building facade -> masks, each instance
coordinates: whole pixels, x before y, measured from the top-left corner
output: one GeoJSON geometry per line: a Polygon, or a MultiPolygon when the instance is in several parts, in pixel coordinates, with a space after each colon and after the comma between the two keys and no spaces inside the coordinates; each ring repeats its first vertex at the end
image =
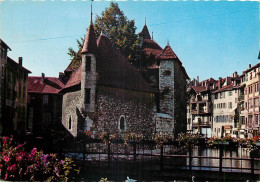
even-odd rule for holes
{"type": "Polygon", "coordinates": [[[211,96],[213,91],[217,89],[218,85],[218,82],[212,78],[199,82],[199,79],[195,79],[189,83],[188,93],[189,97],[189,100],[187,104],[187,124],[188,132],[201,135],[204,137],[208,138],[212,136],[212,125],[213,109],[212,100],[211,96]]]}
{"type": "Polygon", "coordinates": [[[7,53],[10,49],[11,50],[7,44],[1,39],[0,40],[0,122],[0,134],[2,133],[3,129],[3,123],[2,123],[4,120],[3,115],[4,117],[4,86],[5,70],[5,66],[7,62],[7,53]]]}
{"type": "Polygon", "coordinates": [[[8,57],[7,62],[5,67],[4,90],[4,106],[3,127],[4,129],[3,134],[8,135],[13,133],[24,134],[25,134],[26,130],[27,110],[27,90],[28,74],[32,72],[23,67],[22,62],[22,57],[19,57],[18,63],[16,62],[12,59],[8,57]]]}
{"type": "Polygon", "coordinates": [[[259,135],[259,125],[260,127],[259,120],[259,82],[260,80],[259,75],[260,67],[260,63],[257,64],[253,66],[249,65],[248,69],[242,72],[241,79],[241,90],[239,100],[240,98],[240,104],[241,108],[240,115],[240,123],[241,127],[240,132],[240,136],[252,138],[253,137],[259,135]]]}
{"type": "Polygon", "coordinates": [[[61,130],[62,103],[62,94],[59,93],[61,89],[62,89],[64,85],[60,78],[52,77],[46,77],[43,72],[41,77],[34,76],[30,76],[28,80],[28,109],[27,130],[38,136],[43,136],[50,133],[51,130],[61,130]]]}
{"type": "Polygon", "coordinates": [[[224,137],[228,135],[234,137],[238,137],[239,125],[239,119],[238,115],[239,109],[239,102],[238,102],[240,78],[237,74],[238,73],[234,72],[233,77],[227,77],[224,79],[219,79],[219,88],[212,93],[213,111],[212,136],[217,137],[224,137]],[[221,82],[225,82],[223,84],[223,86],[221,82]]]}
{"type": "Polygon", "coordinates": [[[145,24],[142,30],[139,35],[141,42],[141,56],[142,58],[141,63],[143,66],[141,70],[142,75],[150,85],[154,88],[159,91],[156,96],[157,100],[157,105],[156,126],[156,132],[178,135],[181,132],[186,132],[187,128],[186,121],[187,117],[186,110],[187,95],[186,94],[188,76],[185,69],[182,64],[182,63],[169,44],[163,49],[151,37],[147,26],[145,24]]]}

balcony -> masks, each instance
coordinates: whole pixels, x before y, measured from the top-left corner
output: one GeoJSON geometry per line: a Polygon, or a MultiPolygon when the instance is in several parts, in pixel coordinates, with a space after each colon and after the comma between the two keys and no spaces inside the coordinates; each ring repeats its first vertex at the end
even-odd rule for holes
{"type": "Polygon", "coordinates": [[[198,127],[198,123],[192,123],[192,128],[197,128],[198,127]]]}
{"type": "Polygon", "coordinates": [[[201,121],[199,125],[199,126],[210,127],[211,127],[211,122],[207,121],[201,121]]]}
{"type": "Polygon", "coordinates": [[[196,115],[194,114],[198,114],[197,110],[191,110],[191,114],[196,115]]]}

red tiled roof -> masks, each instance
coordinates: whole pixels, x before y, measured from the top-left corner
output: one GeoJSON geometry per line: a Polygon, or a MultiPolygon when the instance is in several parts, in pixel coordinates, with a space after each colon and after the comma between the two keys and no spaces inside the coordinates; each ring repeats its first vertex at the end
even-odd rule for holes
{"type": "Polygon", "coordinates": [[[33,76],[29,76],[28,79],[28,92],[31,93],[39,93],[52,94],[56,94],[62,89],[64,85],[58,78],[54,77],[45,77],[44,81],[42,83],[42,77],[33,76]]]}
{"type": "Polygon", "coordinates": [[[206,91],[206,87],[200,86],[193,86],[192,89],[194,89],[197,93],[201,92],[206,91]]]}
{"type": "Polygon", "coordinates": [[[72,74],[70,78],[66,84],[63,89],[64,89],[77,85],[81,83],[81,64],[72,74]]]}
{"type": "Polygon", "coordinates": [[[231,83],[231,84],[223,87],[211,93],[215,93],[227,90],[231,90],[229,89],[233,88],[233,83],[231,83]]]}
{"type": "Polygon", "coordinates": [[[179,59],[178,58],[177,56],[169,45],[167,45],[162,52],[158,57],[158,59],[162,60],[177,59],[175,58],[179,59]]]}
{"type": "Polygon", "coordinates": [[[71,61],[67,68],[63,71],[66,72],[72,72],[73,71],[72,66],[72,61],[71,61]]]}
{"type": "Polygon", "coordinates": [[[81,54],[82,53],[96,53],[97,49],[96,38],[93,25],[91,24],[90,23],[87,34],[86,35],[85,40],[81,54]]]}
{"type": "Polygon", "coordinates": [[[151,37],[148,29],[146,25],[145,24],[142,30],[139,34],[141,36],[145,39],[151,39],[151,37]]]}
{"type": "Polygon", "coordinates": [[[142,49],[145,54],[149,56],[151,55],[155,55],[153,56],[158,57],[161,53],[162,52],[162,48],[153,40],[149,39],[145,39],[142,46],[142,49]]]}

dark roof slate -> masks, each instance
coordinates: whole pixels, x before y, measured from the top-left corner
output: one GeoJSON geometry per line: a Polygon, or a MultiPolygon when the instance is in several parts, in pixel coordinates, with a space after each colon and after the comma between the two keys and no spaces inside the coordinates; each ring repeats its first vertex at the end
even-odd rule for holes
{"type": "Polygon", "coordinates": [[[14,60],[9,57],[7,57],[7,64],[10,68],[15,69],[20,69],[28,73],[30,73],[32,72],[21,65],[18,65],[20,64],[14,61],[14,60]]]}
{"type": "MultiPolygon", "coordinates": [[[[135,67],[130,64],[127,60],[119,51],[119,50],[113,47],[111,41],[105,35],[100,35],[97,40],[97,54],[98,52],[96,70],[98,74],[98,84],[101,85],[125,89],[134,90],[153,93],[158,92],[150,86],[138,72],[135,67]]],[[[77,85],[81,83],[81,64],[78,69],[74,71],[67,83],[64,87],[64,89],[77,85]]]]}
{"type": "Polygon", "coordinates": [[[142,31],[138,34],[144,38],[142,39],[151,39],[151,37],[148,29],[146,25],[145,24],[142,30],[142,31]]]}
{"type": "Polygon", "coordinates": [[[98,51],[99,55],[99,59],[97,59],[97,71],[99,75],[99,78],[98,83],[101,85],[105,85],[114,87],[119,88],[141,91],[146,92],[156,92],[156,90],[149,85],[144,79],[134,66],[130,64],[127,60],[117,49],[113,47],[111,41],[106,36],[100,35],[97,41],[98,51]]]}

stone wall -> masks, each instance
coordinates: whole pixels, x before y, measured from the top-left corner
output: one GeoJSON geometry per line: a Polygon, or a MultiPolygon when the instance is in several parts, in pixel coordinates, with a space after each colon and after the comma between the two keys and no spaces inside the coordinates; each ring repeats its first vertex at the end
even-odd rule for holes
{"type": "Polygon", "coordinates": [[[160,83],[159,87],[160,93],[160,112],[169,114],[170,116],[174,117],[174,75],[174,61],[162,60],[160,64],[160,69],[159,73],[160,83]]]}
{"type": "Polygon", "coordinates": [[[156,106],[154,94],[121,89],[117,88],[112,88],[103,86],[99,86],[98,90],[97,107],[97,116],[96,121],[93,122],[93,126],[91,127],[91,131],[95,133],[96,136],[99,136],[102,131],[108,131],[115,134],[123,135],[127,132],[131,132],[142,133],[145,137],[150,137],[155,130],[154,114],[156,109],[155,104],[156,106]],[[119,130],[119,121],[121,116],[125,117],[126,125],[126,130],[119,130]]]}
{"type": "Polygon", "coordinates": [[[82,129],[83,131],[83,128],[78,128],[79,125],[81,121],[81,119],[83,119],[80,113],[80,111],[83,105],[84,100],[83,99],[81,94],[81,90],[77,90],[79,91],[74,91],[66,93],[63,96],[62,115],[62,123],[65,128],[75,137],[78,135],[78,130],[82,129]],[[71,118],[71,129],[69,129],[69,124],[71,118]]]}

